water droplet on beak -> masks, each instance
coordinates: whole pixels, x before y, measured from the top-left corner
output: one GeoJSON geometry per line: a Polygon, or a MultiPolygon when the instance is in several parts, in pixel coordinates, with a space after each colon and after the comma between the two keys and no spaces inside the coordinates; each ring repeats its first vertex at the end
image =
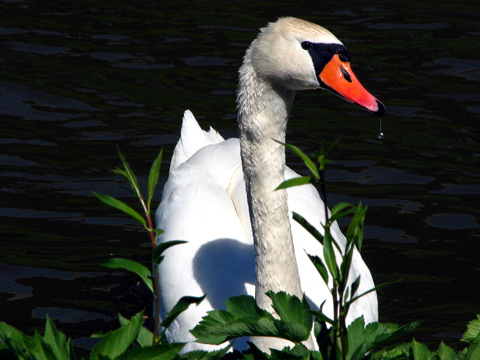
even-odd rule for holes
{"type": "Polygon", "coordinates": [[[381,139],[380,140],[384,138],[384,135],[382,131],[382,119],[380,116],[379,121],[379,132],[377,137],[379,138],[377,139],[381,139]]]}

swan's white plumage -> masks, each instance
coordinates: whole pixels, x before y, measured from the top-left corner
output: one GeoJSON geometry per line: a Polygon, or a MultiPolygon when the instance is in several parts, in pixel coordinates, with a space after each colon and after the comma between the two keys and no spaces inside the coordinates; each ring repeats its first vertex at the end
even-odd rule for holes
{"type": "MultiPolygon", "coordinates": [[[[322,245],[291,218],[292,211],[299,213],[323,233],[324,206],[316,189],[310,185],[300,186],[276,192],[272,190],[284,180],[299,176],[285,165],[284,148],[272,140],[285,141],[286,124],[295,91],[320,87],[310,55],[301,46],[302,40],[328,44],[342,44],[329,31],[319,26],[295,18],[283,18],[263,29],[247,50],[241,70],[238,97],[240,139],[223,139],[215,130],[203,131],[190,111],[185,112],[179,141],[174,151],[169,175],[156,216],[157,227],[165,231],[157,241],[185,240],[189,243],[169,248],[159,270],[162,315],[168,313],[182,296],[207,296],[200,305],[191,307],[179,316],[166,332],[169,341],[189,342],[182,351],[216,348],[193,342],[194,338],[189,332],[209,310],[224,308],[226,299],[234,295],[245,294],[256,295],[257,304],[268,310],[270,306],[263,290],[279,289],[301,296],[302,291],[316,310],[326,300],[323,310],[328,316],[332,316],[332,300],[328,289],[306,254],[316,255],[323,259],[322,245]]],[[[378,321],[377,296],[374,292],[363,297],[352,305],[347,320],[351,321],[362,314],[367,322],[378,321]]],[[[360,275],[361,280],[357,295],[374,287],[371,275],[359,253],[355,252],[349,277],[350,284],[360,275]]],[[[285,342],[275,343],[270,339],[256,338],[255,343],[267,351],[269,347],[283,348],[285,342]]],[[[331,228],[332,234],[341,246],[345,244],[345,238],[335,223],[331,228]]]]}
{"type": "MultiPolygon", "coordinates": [[[[202,131],[190,111],[186,111],[182,126],[181,138],[174,152],[189,153],[179,147],[185,147],[185,139],[195,139],[199,145],[197,151],[180,164],[171,168],[169,178],[165,186],[162,201],[156,215],[157,226],[165,231],[158,241],[186,240],[190,243],[169,248],[160,268],[160,288],[162,295],[162,315],[166,314],[182,296],[202,296],[207,293],[207,298],[198,306],[189,307],[167,331],[167,336],[174,341],[190,341],[184,350],[187,351],[200,348],[209,350],[215,347],[191,342],[195,339],[189,332],[210,309],[224,308],[226,299],[231,296],[242,294],[254,295],[255,274],[254,270],[255,264],[253,242],[241,163],[239,141],[235,138],[219,142],[220,135],[211,136],[213,128],[208,132],[202,131]]],[[[325,299],[324,311],[331,316],[332,302],[327,289],[306,254],[316,255],[324,259],[321,245],[298,224],[291,219],[295,250],[302,285],[308,300],[318,308],[325,299]]],[[[301,214],[321,231],[324,217],[324,206],[316,189],[310,185],[287,189],[289,209],[301,214]]],[[[349,322],[362,314],[368,323],[378,320],[376,295],[372,294],[352,306],[349,315],[349,322]]],[[[351,281],[361,274],[361,286],[358,293],[371,289],[374,285],[369,270],[356,251],[352,264],[351,281]]],[[[344,245],[344,237],[336,223],[331,230],[337,241],[344,245]]],[[[300,176],[287,167],[285,174],[286,179],[300,176]]]]}

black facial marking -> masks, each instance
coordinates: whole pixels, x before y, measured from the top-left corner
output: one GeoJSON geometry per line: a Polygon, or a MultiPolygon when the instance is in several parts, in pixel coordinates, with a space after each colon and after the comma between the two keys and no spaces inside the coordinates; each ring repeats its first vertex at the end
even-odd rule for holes
{"type": "MultiPolygon", "coordinates": [[[[301,43],[303,49],[307,50],[311,56],[314,66],[318,82],[319,81],[321,86],[324,86],[319,78],[319,76],[325,66],[332,58],[336,54],[338,54],[341,61],[345,62],[349,62],[351,59],[346,45],[334,44],[314,43],[305,41],[301,43]]],[[[351,81],[350,75],[344,74],[346,80],[351,81]]]]}

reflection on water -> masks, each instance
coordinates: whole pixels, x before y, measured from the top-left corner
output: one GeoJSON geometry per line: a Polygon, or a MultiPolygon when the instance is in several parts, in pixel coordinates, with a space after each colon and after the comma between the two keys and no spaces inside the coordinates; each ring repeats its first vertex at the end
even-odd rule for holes
{"type": "MultiPolygon", "coordinates": [[[[238,68],[245,50],[259,28],[282,14],[303,17],[326,26],[349,46],[355,71],[366,87],[388,106],[381,126],[367,114],[323,92],[298,93],[289,127],[288,140],[308,151],[317,150],[322,139],[331,144],[340,137],[332,156],[335,162],[328,173],[331,205],[342,200],[369,205],[364,255],[377,283],[404,278],[403,282],[380,293],[380,320],[399,323],[425,319],[415,338],[438,343],[440,339],[455,343],[467,322],[480,312],[480,295],[476,287],[480,273],[478,265],[480,178],[479,92],[478,27],[474,4],[430,4],[408,1],[399,6],[383,1],[368,6],[356,1],[347,8],[337,2],[324,2],[321,13],[309,3],[276,2],[274,7],[268,3],[237,2],[161,5],[154,3],[133,4],[119,2],[113,7],[107,4],[51,2],[48,6],[18,1],[0,3],[0,109],[1,123],[0,142],[1,200],[0,283],[1,319],[29,333],[42,327],[46,313],[82,347],[92,346],[87,338],[92,332],[117,327],[116,312],[129,316],[145,307],[151,312],[151,297],[133,275],[105,270],[96,264],[111,255],[149,262],[147,238],[131,222],[98,202],[91,191],[105,192],[136,205],[123,181],[108,171],[118,165],[116,146],[121,147],[145,187],[147,169],[162,146],[168,160],[179,133],[180,119],[184,109],[191,108],[204,127],[212,125],[227,137],[236,136],[235,95],[238,68]],[[377,139],[378,131],[386,133],[384,139],[377,139]]],[[[289,165],[302,172],[296,158],[289,155],[289,165]]],[[[168,163],[166,159],[160,181],[164,183],[168,163]]]]}

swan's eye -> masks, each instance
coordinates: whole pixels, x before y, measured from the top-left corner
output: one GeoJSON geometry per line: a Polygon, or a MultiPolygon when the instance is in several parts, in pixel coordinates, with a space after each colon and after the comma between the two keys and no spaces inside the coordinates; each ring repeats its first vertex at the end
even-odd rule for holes
{"type": "Polygon", "coordinates": [[[313,44],[311,42],[307,41],[303,41],[301,44],[302,48],[307,51],[312,49],[313,48],[313,44]]]}

